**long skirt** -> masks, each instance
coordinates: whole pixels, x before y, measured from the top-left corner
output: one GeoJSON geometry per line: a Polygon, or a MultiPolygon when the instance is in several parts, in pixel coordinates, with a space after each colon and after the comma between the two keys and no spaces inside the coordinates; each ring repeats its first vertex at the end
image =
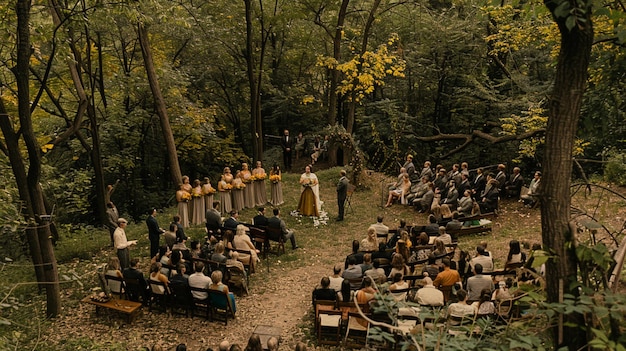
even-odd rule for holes
{"type": "Polygon", "coordinates": [[[222,216],[226,216],[232,209],[231,195],[230,191],[221,191],[219,192],[220,198],[220,211],[222,216]]]}
{"type": "Polygon", "coordinates": [[[192,224],[194,225],[198,225],[202,224],[205,220],[205,203],[203,197],[195,197],[192,201],[192,224]]]}
{"type": "Polygon", "coordinates": [[[301,194],[298,207],[298,211],[301,215],[318,217],[319,215],[316,204],[316,200],[315,195],[310,187],[305,187],[304,191],[301,194]]]}
{"type": "Polygon", "coordinates": [[[213,208],[214,196],[213,194],[208,194],[210,195],[204,195],[203,197],[205,204],[205,210],[208,210],[213,208]]]}
{"type": "Polygon", "coordinates": [[[238,211],[242,210],[244,207],[244,190],[242,189],[233,189],[232,191],[231,189],[232,199],[232,208],[238,211]]]}
{"type": "Polygon", "coordinates": [[[255,201],[257,206],[261,206],[265,205],[268,201],[267,200],[267,196],[265,182],[264,180],[256,180],[254,181],[255,185],[254,187],[255,197],[255,201]]]}
{"type": "Polygon", "coordinates": [[[282,186],[282,182],[278,182],[274,183],[273,181],[271,184],[271,204],[275,206],[278,206],[283,204],[284,202],[283,197],[282,186]]]}
{"type": "Polygon", "coordinates": [[[244,189],[244,204],[245,208],[253,208],[255,207],[255,203],[254,182],[249,182],[251,183],[247,183],[245,188],[244,189]]]}
{"type": "Polygon", "coordinates": [[[187,227],[189,227],[189,211],[188,213],[189,206],[187,202],[183,201],[178,203],[178,214],[181,220],[180,221],[181,225],[186,228],[187,227]]]}

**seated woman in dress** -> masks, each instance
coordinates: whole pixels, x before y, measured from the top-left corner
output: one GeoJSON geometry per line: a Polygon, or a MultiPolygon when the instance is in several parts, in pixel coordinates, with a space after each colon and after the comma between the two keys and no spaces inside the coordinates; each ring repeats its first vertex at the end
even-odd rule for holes
{"type": "Polygon", "coordinates": [[[316,176],[312,171],[311,166],[307,165],[305,168],[305,172],[301,176],[299,182],[302,186],[302,190],[298,208],[299,213],[306,216],[313,216],[318,217],[321,208],[321,204],[319,198],[319,182],[316,176]]]}
{"type": "Polygon", "coordinates": [[[403,275],[400,273],[395,273],[393,277],[392,276],[393,283],[390,285],[389,290],[391,294],[396,301],[405,301],[406,299],[407,292],[401,292],[397,293],[393,291],[410,288],[409,287],[409,283],[408,282],[403,280],[403,275]]]}
{"type": "MultiPolygon", "coordinates": [[[[119,258],[115,257],[112,257],[108,259],[107,269],[104,275],[117,277],[119,278],[123,278],[123,275],[120,269],[121,269],[119,258]]],[[[121,282],[114,280],[108,280],[107,283],[109,287],[112,292],[121,293],[122,291],[121,282]]]]}
{"type": "Polygon", "coordinates": [[[388,201],[385,207],[390,207],[393,203],[394,200],[399,199],[403,200],[405,196],[409,194],[411,185],[408,174],[404,173],[402,176],[402,183],[401,187],[389,191],[388,201]]]}
{"type": "MultiPolygon", "coordinates": [[[[246,233],[246,227],[240,224],[237,227],[236,233],[233,239],[233,246],[235,249],[247,251],[250,253],[250,269],[252,273],[254,266],[261,260],[257,257],[259,252],[251,241],[250,237],[246,233]]],[[[240,258],[241,259],[243,255],[241,255],[240,258]]]]}
{"type": "MultiPolygon", "coordinates": [[[[228,302],[234,314],[236,311],[236,307],[235,298],[233,293],[229,292],[228,286],[222,283],[223,274],[220,270],[216,270],[212,272],[211,277],[212,284],[208,286],[210,290],[215,290],[219,291],[224,292],[228,295],[228,302]]],[[[219,306],[218,304],[217,308],[224,308],[227,306],[219,306]]]]}
{"type": "Polygon", "coordinates": [[[452,220],[453,216],[452,212],[450,208],[447,204],[444,204],[440,206],[441,214],[441,220],[438,221],[438,224],[445,227],[448,223],[452,220]]]}
{"type": "Polygon", "coordinates": [[[322,151],[322,143],[319,136],[316,136],[314,140],[313,147],[313,153],[311,154],[311,158],[312,164],[315,164],[320,156],[322,151]]]}
{"type": "Polygon", "coordinates": [[[391,264],[392,268],[388,276],[388,278],[393,278],[396,273],[401,273],[402,275],[403,276],[408,275],[411,273],[407,265],[406,267],[405,261],[402,255],[400,254],[394,254],[392,258],[391,264]]]}
{"type": "Polygon", "coordinates": [[[150,267],[150,273],[149,280],[157,282],[161,282],[165,284],[165,287],[159,286],[155,286],[152,291],[152,292],[160,295],[164,294],[167,288],[169,294],[169,281],[166,275],[165,275],[160,272],[161,268],[161,264],[157,262],[153,262],[150,267]]]}
{"type": "Polygon", "coordinates": [[[507,256],[507,260],[505,264],[505,270],[508,270],[522,267],[526,261],[526,255],[521,251],[521,247],[519,241],[515,240],[511,240],[509,243],[509,251],[507,256]]]}
{"type": "Polygon", "coordinates": [[[472,303],[472,307],[476,309],[478,315],[483,316],[491,316],[495,315],[496,311],[494,303],[491,301],[492,295],[491,291],[488,289],[483,289],[480,294],[479,300],[472,303]]]}
{"type": "Polygon", "coordinates": [[[376,251],[378,248],[378,241],[375,229],[374,227],[368,227],[367,237],[361,241],[359,248],[360,251],[376,251]]]}
{"type": "Polygon", "coordinates": [[[283,205],[284,201],[283,199],[282,182],[282,174],[279,164],[275,163],[270,171],[270,176],[269,176],[271,183],[271,204],[275,206],[283,205]]]}

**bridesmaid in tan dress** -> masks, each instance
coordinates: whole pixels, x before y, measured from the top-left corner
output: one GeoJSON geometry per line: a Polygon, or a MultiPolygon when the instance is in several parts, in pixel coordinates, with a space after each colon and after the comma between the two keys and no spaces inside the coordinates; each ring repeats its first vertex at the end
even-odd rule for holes
{"type": "Polygon", "coordinates": [[[271,183],[271,204],[275,206],[281,206],[284,202],[283,198],[282,185],[282,174],[279,165],[275,163],[270,171],[270,176],[269,176],[271,183]]]}
{"type": "Polygon", "coordinates": [[[231,185],[233,178],[229,167],[225,167],[224,172],[218,185],[218,189],[220,196],[220,204],[221,206],[220,211],[222,215],[228,214],[232,209],[231,193],[232,185],[231,185]]]}
{"type": "Polygon", "coordinates": [[[214,199],[214,193],[217,191],[211,186],[210,179],[207,177],[204,178],[204,183],[202,186],[202,193],[204,198],[205,206],[205,210],[211,209],[214,199]]]}
{"type": "Polygon", "coordinates": [[[255,177],[254,185],[255,201],[256,206],[264,206],[267,202],[267,198],[265,182],[267,175],[265,171],[262,167],[261,161],[256,161],[256,168],[252,171],[252,175],[255,177]]]}
{"type": "Polygon", "coordinates": [[[190,193],[187,192],[184,188],[184,184],[180,184],[179,189],[176,193],[176,198],[178,205],[178,215],[180,218],[180,222],[183,227],[189,227],[189,215],[188,208],[189,208],[188,204],[191,197],[190,193]]]}
{"type": "MultiPolygon", "coordinates": [[[[187,203],[188,208],[187,211],[188,221],[186,226],[184,225],[185,226],[183,227],[188,227],[190,222],[191,222],[192,213],[192,203],[191,199],[192,189],[192,185],[190,184],[190,180],[188,176],[184,175],[182,178],[183,184],[183,190],[185,190],[189,195],[189,199],[190,199],[187,203]]],[[[183,223],[182,220],[181,218],[181,223],[183,223]]]]}
{"type": "Polygon", "coordinates": [[[232,206],[234,210],[241,211],[244,207],[244,190],[246,187],[241,178],[241,171],[237,171],[234,178],[232,182],[233,187],[231,191],[232,197],[232,206]]]}
{"type": "Polygon", "coordinates": [[[246,186],[244,189],[244,206],[247,208],[254,208],[255,204],[255,199],[253,181],[251,180],[252,174],[247,163],[242,163],[241,177],[243,182],[246,186]]]}
{"type": "Polygon", "coordinates": [[[202,184],[197,178],[194,182],[194,186],[192,189],[192,212],[191,221],[193,225],[198,225],[202,224],[205,220],[205,204],[202,191],[202,184]]]}

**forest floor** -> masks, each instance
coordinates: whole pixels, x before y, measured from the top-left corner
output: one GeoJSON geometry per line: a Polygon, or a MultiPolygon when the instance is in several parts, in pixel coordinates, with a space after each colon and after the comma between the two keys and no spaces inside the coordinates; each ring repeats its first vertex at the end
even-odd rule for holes
{"type": "MultiPolygon", "coordinates": [[[[79,303],[80,298],[89,294],[89,284],[68,286],[63,289],[63,312],[42,335],[41,340],[51,350],[138,350],[159,343],[167,350],[172,350],[179,343],[186,343],[189,350],[198,351],[216,347],[224,339],[243,346],[258,325],[269,325],[282,328],[280,350],[293,350],[296,343],[302,341],[308,344],[310,349],[324,350],[329,348],[316,347],[312,324],[311,292],[323,276],[331,274],[333,265],[342,263],[350,252],[352,239],[362,240],[365,236],[367,227],[375,221],[377,215],[383,215],[385,224],[395,229],[402,218],[409,224],[425,224],[426,216],[400,204],[388,208],[381,207],[387,194],[381,194],[386,178],[373,172],[363,180],[365,187],[354,193],[351,206],[343,222],[334,221],[337,212],[335,186],[339,168],[319,171],[321,198],[324,202],[323,210],[328,211],[329,218],[316,226],[312,219],[290,216],[289,212],[296,208],[299,195],[298,174],[286,173],[283,177],[285,203],[282,207],[282,216],[289,227],[295,230],[300,249],[293,252],[288,244],[286,254],[279,256],[271,255],[267,262],[263,262],[250,280],[250,293],[246,296],[237,297],[237,317],[226,325],[216,322],[208,322],[201,318],[189,318],[148,311],[145,307],[135,322],[130,325],[118,316],[96,315],[93,306],[79,303]]],[[[487,240],[497,267],[502,268],[508,248],[508,242],[514,238],[526,243],[541,242],[539,209],[526,209],[518,201],[506,200],[501,203],[500,215],[493,222],[493,231],[487,234],[459,238],[459,247],[472,253],[480,240],[487,240]]],[[[105,249],[90,260],[76,260],[71,264],[73,269],[86,274],[100,266],[113,254],[113,249],[105,249]]],[[[249,223],[256,212],[251,209],[242,211],[240,221],[249,223]]],[[[130,255],[148,252],[145,238],[139,249],[130,255]]],[[[141,230],[131,231],[130,239],[141,239],[141,230]]],[[[167,214],[157,217],[161,223],[167,223],[167,214]]],[[[149,261],[145,256],[141,267],[146,271],[149,261]]],[[[197,228],[195,238],[200,239],[201,229],[197,228]]],[[[145,226],[142,222],[130,226],[145,226]]]]}

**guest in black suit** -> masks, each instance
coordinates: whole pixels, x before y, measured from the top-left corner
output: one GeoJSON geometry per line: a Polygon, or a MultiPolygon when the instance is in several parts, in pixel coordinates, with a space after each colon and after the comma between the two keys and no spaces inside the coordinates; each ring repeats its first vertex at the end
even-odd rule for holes
{"type": "Polygon", "coordinates": [[[143,273],[139,268],[139,258],[132,258],[130,261],[130,267],[124,269],[123,274],[124,279],[136,279],[139,285],[138,290],[133,287],[127,287],[129,297],[131,301],[139,301],[140,296],[146,304],[147,303],[149,294],[149,287],[147,282],[143,273]]]}
{"type": "Polygon", "coordinates": [[[149,233],[150,247],[150,257],[154,257],[157,254],[159,246],[160,236],[162,234],[165,232],[162,228],[160,228],[158,223],[156,219],[157,209],[152,209],[146,221],[149,233]]]}
{"type": "Polygon", "coordinates": [[[230,215],[230,216],[223,224],[224,229],[229,230],[236,232],[237,228],[238,224],[239,226],[238,217],[239,215],[237,210],[231,210],[230,215]]]}
{"type": "Polygon", "coordinates": [[[289,136],[289,130],[285,129],[284,134],[281,138],[281,145],[283,152],[283,159],[284,165],[286,170],[291,170],[292,162],[292,153],[293,145],[295,141],[293,137],[289,136]]]}
{"type": "Polygon", "coordinates": [[[321,278],[321,287],[315,289],[312,294],[312,302],[314,306],[317,300],[324,300],[335,301],[337,298],[337,292],[333,289],[329,288],[330,284],[330,280],[328,276],[321,278]]]}
{"type": "Polygon", "coordinates": [[[337,221],[342,221],[344,218],[345,203],[347,198],[347,194],[348,186],[349,182],[346,176],[346,171],[341,169],[340,173],[341,177],[337,185],[338,214],[337,221]]]}
{"type": "Polygon", "coordinates": [[[214,201],[212,204],[213,208],[207,210],[205,215],[207,232],[211,235],[215,235],[220,231],[222,226],[222,222],[221,215],[219,211],[220,205],[220,201],[214,201]]]}
{"type": "Polygon", "coordinates": [[[259,226],[266,227],[268,224],[268,219],[265,215],[265,208],[263,207],[259,207],[258,209],[258,213],[253,219],[253,223],[255,226],[259,226]]]}

